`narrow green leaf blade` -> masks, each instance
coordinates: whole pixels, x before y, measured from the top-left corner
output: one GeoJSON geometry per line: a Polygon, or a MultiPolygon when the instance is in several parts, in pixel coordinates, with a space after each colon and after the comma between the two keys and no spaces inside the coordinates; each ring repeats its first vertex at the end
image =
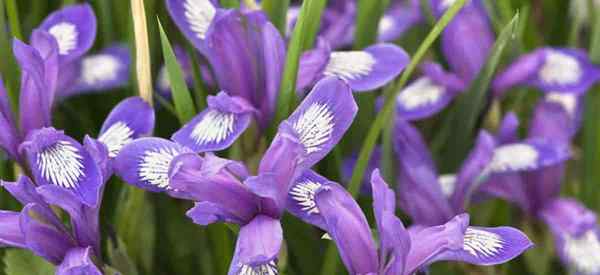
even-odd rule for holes
{"type": "Polygon", "coordinates": [[[54,274],[55,267],[43,259],[35,255],[28,250],[20,249],[11,249],[7,250],[3,259],[5,267],[4,271],[5,274],[18,275],[26,275],[30,274],[41,275],[50,275],[54,274]]]}
{"type": "Polygon", "coordinates": [[[355,49],[361,49],[370,45],[376,41],[380,19],[389,4],[390,0],[359,0],[358,3],[357,16],[354,46],[355,49]]]}
{"type": "Polygon", "coordinates": [[[497,39],[483,68],[477,77],[471,84],[470,88],[455,101],[453,112],[448,118],[447,124],[451,126],[452,132],[446,144],[445,151],[442,155],[447,157],[443,163],[453,166],[447,168],[454,171],[456,167],[466,155],[472,144],[474,133],[478,119],[486,105],[486,101],[489,90],[489,86],[494,76],[505,49],[509,42],[514,39],[519,20],[518,12],[507,25],[503,29],[497,39]]]}
{"type": "Polygon", "coordinates": [[[161,40],[162,50],[165,61],[168,76],[171,88],[175,109],[179,120],[183,124],[192,119],[196,113],[192,98],[186,84],[182,69],[177,61],[176,57],[165,32],[159,20],[157,18],[159,27],[161,40]]]}
{"type": "Polygon", "coordinates": [[[287,13],[290,2],[290,0],[265,0],[260,3],[262,8],[268,16],[273,25],[277,28],[282,35],[285,35],[286,30],[287,18],[287,13]]]}
{"type": "Polygon", "coordinates": [[[284,119],[289,114],[292,107],[295,103],[295,89],[300,58],[303,51],[309,48],[314,44],[320,23],[322,13],[328,0],[305,0],[302,5],[300,13],[289,44],[286,58],[286,62],[280,86],[280,93],[277,106],[276,119],[274,125],[278,125],[280,121],[284,119]]]}

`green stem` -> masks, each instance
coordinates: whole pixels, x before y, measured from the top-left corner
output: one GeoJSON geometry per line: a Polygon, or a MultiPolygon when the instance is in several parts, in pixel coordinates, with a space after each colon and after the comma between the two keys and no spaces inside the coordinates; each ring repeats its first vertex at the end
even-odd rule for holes
{"type": "Polygon", "coordinates": [[[22,32],[21,31],[17,5],[16,0],[5,0],[6,2],[6,11],[8,16],[11,32],[13,36],[20,40],[23,40],[22,32]]]}
{"type": "Polygon", "coordinates": [[[278,29],[284,37],[286,33],[287,15],[287,11],[291,0],[264,0],[261,4],[262,8],[268,16],[273,25],[278,29]]]}

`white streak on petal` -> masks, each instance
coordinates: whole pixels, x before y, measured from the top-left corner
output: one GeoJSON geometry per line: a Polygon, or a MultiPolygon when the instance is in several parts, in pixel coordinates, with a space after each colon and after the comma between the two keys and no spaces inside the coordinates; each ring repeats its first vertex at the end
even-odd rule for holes
{"type": "Polygon", "coordinates": [[[48,31],[56,40],[59,48],[59,55],[67,55],[71,51],[77,47],[78,32],[76,27],[74,24],[67,22],[61,22],[51,27],[48,31]]]}
{"type": "Polygon", "coordinates": [[[197,37],[201,39],[205,39],[205,35],[216,13],[216,9],[213,7],[212,3],[208,0],[186,0],[183,5],[185,18],[190,25],[190,29],[196,33],[197,37]]]}
{"type": "Polygon", "coordinates": [[[210,143],[219,143],[226,139],[233,131],[235,120],[235,115],[231,113],[226,113],[215,110],[209,110],[196,125],[191,133],[191,136],[198,145],[210,143]]]}
{"type": "Polygon", "coordinates": [[[141,180],[160,188],[169,188],[169,178],[168,174],[171,161],[182,152],[174,148],[166,147],[162,148],[152,149],[145,152],[141,157],[139,161],[138,174],[141,180]]]}
{"type": "Polygon", "coordinates": [[[537,150],[533,146],[526,144],[511,144],[509,145],[505,145],[498,148],[494,151],[494,155],[489,167],[492,172],[517,171],[536,168],[539,156],[537,150]]]}
{"type": "Polygon", "coordinates": [[[301,209],[309,214],[319,214],[320,212],[316,204],[315,199],[315,193],[323,184],[309,180],[305,180],[307,181],[300,182],[293,186],[289,192],[290,196],[294,200],[302,207],[301,209]]]}
{"type": "Polygon", "coordinates": [[[120,121],[110,126],[98,139],[101,142],[107,146],[109,153],[110,158],[116,157],[120,150],[127,144],[133,141],[133,136],[134,132],[125,122],[120,121]]]}
{"type": "Polygon", "coordinates": [[[46,148],[37,154],[36,163],[40,171],[43,178],[55,185],[65,188],[73,188],[77,187],[79,179],[85,175],[84,171],[84,167],[82,163],[83,157],[79,154],[78,150],[74,145],[67,141],[58,141],[57,143],[46,148]]]}
{"type": "Polygon", "coordinates": [[[329,62],[325,68],[324,75],[329,76],[336,76],[341,78],[344,80],[354,80],[369,74],[372,70],[376,62],[375,58],[370,53],[363,51],[347,51],[345,52],[333,52],[331,53],[329,62]]]}
{"type": "Polygon", "coordinates": [[[88,57],[87,57],[82,60],[82,64],[81,81],[86,84],[93,85],[113,80],[117,78],[121,64],[118,59],[113,56],[106,54],[100,54],[88,57]]]}
{"type": "Polygon", "coordinates": [[[476,229],[469,227],[466,231],[464,236],[464,240],[463,249],[473,256],[480,258],[493,257],[500,253],[504,245],[503,246],[504,241],[502,239],[500,235],[490,232],[476,229]]]}
{"type": "Polygon", "coordinates": [[[568,113],[568,115],[572,117],[575,116],[575,113],[577,105],[577,97],[572,94],[553,92],[552,93],[548,93],[546,96],[546,100],[550,102],[556,103],[562,106],[564,110],[568,113]]]}
{"type": "Polygon", "coordinates": [[[548,50],[544,63],[539,73],[539,77],[545,82],[552,84],[562,85],[573,84],[579,81],[583,73],[583,71],[577,59],[569,55],[553,50],[548,50]]]}
{"type": "Polygon", "coordinates": [[[450,197],[454,191],[456,187],[456,182],[457,178],[455,174],[444,174],[446,175],[441,175],[438,179],[442,192],[446,197],[450,197]]]}
{"type": "Polygon", "coordinates": [[[303,144],[307,153],[312,153],[321,150],[321,146],[329,141],[334,127],[334,116],[326,104],[315,103],[307,109],[293,125],[293,127],[299,135],[300,142],[303,144]]]}
{"type": "Polygon", "coordinates": [[[395,22],[394,21],[393,16],[389,15],[384,15],[380,20],[378,26],[378,33],[384,33],[391,29],[394,25],[395,22]]]}
{"type": "Polygon", "coordinates": [[[597,274],[600,270],[600,243],[594,231],[590,230],[578,237],[566,235],[565,240],[564,252],[569,261],[577,271],[586,274],[597,274]]]}
{"type": "Polygon", "coordinates": [[[276,263],[273,261],[270,262],[262,265],[252,267],[248,265],[243,265],[240,269],[238,275],[275,275],[279,274],[278,272],[276,263]]]}
{"type": "Polygon", "coordinates": [[[414,109],[420,107],[424,105],[429,105],[434,104],[444,95],[445,89],[443,86],[437,85],[428,78],[420,78],[413,83],[405,89],[398,95],[397,99],[399,104],[403,105],[407,109],[414,109]]]}

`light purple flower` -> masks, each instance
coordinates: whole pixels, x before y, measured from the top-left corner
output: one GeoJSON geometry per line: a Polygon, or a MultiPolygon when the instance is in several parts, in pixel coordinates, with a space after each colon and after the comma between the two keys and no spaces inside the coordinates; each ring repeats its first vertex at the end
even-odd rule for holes
{"type": "Polygon", "coordinates": [[[546,93],[567,93],[580,94],[584,93],[595,83],[600,79],[600,69],[591,63],[586,53],[579,49],[557,48],[547,48],[538,49],[530,53],[523,55],[496,77],[493,83],[494,95],[499,98],[510,88],[518,85],[534,87],[539,89],[546,93]]]}
{"type": "Polygon", "coordinates": [[[205,0],[165,0],[167,8],[173,20],[186,37],[200,52],[205,53],[206,41],[209,30],[212,26],[214,21],[225,11],[215,3],[219,1],[205,0]]]}
{"type": "MultiPolygon", "coordinates": [[[[251,176],[245,166],[239,162],[223,159],[206,152],[203,157],[174,142],[156,138],[143,138],[126,145],[116,159],[116,171],[126,182],[151,191],[167,191],[171,196],[196,201],[195,205],[187,214],[196,224],[205,225],[216,222],[225,222],[239,224],[241,228],[229,274],[236,274],[252,272],[266,272],[276,273],[277,258],[283,237],[279,221],[285,209],[290,186],[298,176],[325,156],[341,138],[356,114],[357,110],[350,88],[343,82],[335,78],[328,78],[318,83],[293,114],[281,124],[276,136],[260,162],[257,176],[251,176]]],[[[233,102],[221,101],[224,106],[233,102]]]]}
{"type": "MultiPolygon", "coordinates": [[[[349,193],[337,183],[327,181],[325,178],[312,176],[312,180],[323,180],[314,184],[322,184],[313,190],[312,197],[313,207],[303,215],[297,216],[306,221],[316,225],[327,231],[338,247],[341,258],[350,274],[411,274],[436,261],[445,260],[462,261],[482,265],[491,265],[505,262],[517,256],[532,246],[528,238],[518,230],[508,227],[487,228],[469,226],[468,214],[459,215],[443,225],[406,230],[401,222],[395,215],[395,195],[375,170],[371,179],[374,200],[373,205],[379,240],[378,249],[373,237],[365,215],[349,193]]],[[[291,191],[290,196],[296,196],[291,191]]],[[[298,204],[302,207],[307,204],[298,204]]]]}
{"type": "Polygon", "coordinates": [[[422,23],[424,20],[421,10],[420,4],[418,0],[404,0],[402,1],[392,1],[389,8],[379,21],[378,30],[378,40],[382,42],[390,42],[395,40],[402,36],[403,33],[415,25],[422,23]]]}
{"type": "Polygon", "coordinates": [[[333,76],[340,78],[347,82],[353,90],[358,92],[373,90],[381,87],[388,83],[400,74],[409,61],[409,55],[401,48],[391,44],[378,44],[368,47],[361,51],[332,51],[325,40],[320,40],[316,48],[303,54],[300,63],[298,77],[297,90],[301,91],[324,77],[333,76]]]}

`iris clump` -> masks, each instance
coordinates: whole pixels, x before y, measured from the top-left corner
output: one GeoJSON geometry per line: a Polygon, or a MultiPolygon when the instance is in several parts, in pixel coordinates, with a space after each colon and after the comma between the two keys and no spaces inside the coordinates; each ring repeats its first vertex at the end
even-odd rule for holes
{"type": "Polygon", "coordinates": [[[0,210],[0,275],[27,274],[93,275],[100,274],[206,274],[251,275],[298,274],[404,275],[421,274],[600,274],[600,232],[597,221],[600,142],[596,84],[600,79],[599,28],[596,1],[456,0],[329,0],[231,0],[97,1],[89,5],[65,0],[62,6],[8,0],[0,3],[0,54],[6,62],[0,66],[0,210]]]}

